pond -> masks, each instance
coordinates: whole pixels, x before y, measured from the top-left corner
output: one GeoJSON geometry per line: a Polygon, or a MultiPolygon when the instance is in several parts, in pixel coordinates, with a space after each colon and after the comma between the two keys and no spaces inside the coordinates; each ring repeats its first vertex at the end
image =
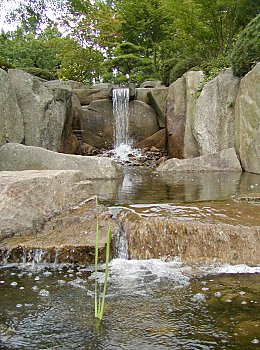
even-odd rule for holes
{"type": "MultiPolygon", "coordinates": [[[[100,325],[94,318],[94,285],[92,267],[74,266],[58,266],[55,270],[51,267],[38,265],[38,269],[31,270],[29,266],[0,268],[0,291],[1,295],[0,318],[0,339],[1,349],[133,349],[254,349],[259,348],[260,320],[260,268],[252,268],[241,266],[236,269],[227,266],[220,268],[186,266],[177,261],[170,262],[152,259],[145,261],[114,259],[111,263],[108,290],[103,321],[100,325]]],[[[102,280],[102,271],[99,276],[102,280]]]]}
{"type": "MultiPolygon", "coordinates": [[[[94,277],[93,266],[69,265],[43,265],[39,259],[39,264],[1,264],[0,272],[0,349],[80,349],[84,350],[112,349],[143,349],[152,350],[175,349],[225,349],[260,349],[260,266],[205,266],[189,265],[173,259],[128,260],[115,258],[110,262],[108,286],[103,322],[99,323],[94,316],[94,277]]],[[[188,174],[177,175],[173,178],[156,175],[145,169],[129,167],[125,169],[125,176],[123,180],[96,184],[103,203],[115,211],[124,208],[139,211],[141,215],[157,215],[159,210],[170,210],[186,219],[195,211],[203,214],[211,208],[221,211],[221,207],[234,203],[235,196],[257,193],[260,187],[260,175],[234,173],[188,174]]],[[[247,216],[247,225],[251,222],[250,211],[259,221],[259,206],[246,204],[247,212],[241,211],[241,217],[247,216]]],[[[99,280],[103,280],[103,269],[100,265],[99,280]]],[[[238,211],[234,210],[232,221],[237,220],[238,211]]]]}

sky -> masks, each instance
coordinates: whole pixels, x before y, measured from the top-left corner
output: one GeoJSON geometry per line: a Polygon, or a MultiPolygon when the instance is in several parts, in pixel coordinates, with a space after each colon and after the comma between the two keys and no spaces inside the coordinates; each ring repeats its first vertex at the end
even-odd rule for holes
{"type": "Polygon", "coordinates": [[[3,29],[4,29],[4,31],[14,30],[15,28],[16,27],[12,24],[8,24],[5,22],[5,18],[9,10],[10,11],[14,6],[16,1],[10,0],[0,0],[0,30],[3,29]]]}

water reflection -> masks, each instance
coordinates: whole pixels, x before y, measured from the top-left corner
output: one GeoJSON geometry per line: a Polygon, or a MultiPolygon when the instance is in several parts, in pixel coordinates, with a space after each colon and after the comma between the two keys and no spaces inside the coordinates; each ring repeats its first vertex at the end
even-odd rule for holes
{"type": "Polygon", "coordinates": [[[210,201],[223,200],[235,195],[260,192],[260,175],[247,173],[233,172],[188,173],[176,173],[173,175],[163,175],[155,173],[148,169],[133,167],[124,168],[125,174],[124,178],[120,180],[115,180],[110,183],[106,183],[102,192],[102,186],[96,185],[97,188],[100,188],[99,195],[105,200],[113,204],[150,203],[180,203],[200,201],[210,201]]]}

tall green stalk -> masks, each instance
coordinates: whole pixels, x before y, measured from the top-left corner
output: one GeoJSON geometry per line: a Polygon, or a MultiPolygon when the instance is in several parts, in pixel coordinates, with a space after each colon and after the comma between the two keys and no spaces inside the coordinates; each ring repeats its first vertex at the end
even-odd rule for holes
{"type": "Polygon", "coordinates": [[[98,268],[98,257],[99,249],[98,251],[99,243],[99,230],[98,209],[98,205],[97,196],[96,198],[96,211],[97,215],[96,222],[96,235],[95,256],[95,317],[97,318],[101,321],[103,317],[104,312],[105,298],[107,286],[108,274],[108,269],[110,254],[111,231],[111,229],[109,225],[107,235],[106,254],[105,273],[103,290],[102,297],[100,292],[98,290],[97,272],[98,268]]]}

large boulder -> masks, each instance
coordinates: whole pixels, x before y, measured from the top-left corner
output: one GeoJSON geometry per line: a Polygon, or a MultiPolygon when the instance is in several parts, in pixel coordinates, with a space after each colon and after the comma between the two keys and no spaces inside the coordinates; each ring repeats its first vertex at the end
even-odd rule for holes
{"type": "Polygon", "coordinates": [[[224,70],[214,79],[205,85],[196,103],[196,107],[194,119],[193,134],[197,142],[200,155],[206,155],[215,153],[227,148],[235,147],[235,117],[234,108],[239,85],[239,79],[233,76],[231,69],[224,70]]]}
{"type": "Polygon", "coordinates": [[[18,106],[17,99],[13,89],[8,75],[4,70],[0,69],[0,126],[0,146],[7,142],[15,142],[22,143],[24,138],[24,123],[22,115],[18,106]]]}
{"type": "MultiPolygon", "coordinates": [[[[62,88],[52,85],[41,79],[19,70],[15,69],[10,69],[8,73],[17,98],[18,103],[24,122],[24,131],[25,135],[24,142],[26,145],[42,147],[54,151],[67,150],[65,151],[72,154],[75,150],[75,142],[77,141],[72,133],[72,125],[78,116],[74,114],[75,110],[73,104],[72,92],[67,89],[62,88]],[[73,149],[67,146],[71,143],[73,145],[73,149]]],[[[76,97],[73,98],[75,102],[76,97]]]]}
{"type": "Polygon", "coordinates": [[[26,230],[36,230],[40,229],[42,221],[54,214],[72,206],[84,200],[92,195],[91,186],[91,182],[85,182],[84,186],[80,183],[82,176],[80,171],[71,170],[39,171],[30,170],[28,171],[10,172],[0,171],[0,238],[17,233],[21,233],[26,230]]]}
{"type": "Polygon", "coordinates": [[[163,86],[162,87],[154,88],[137,88],[136,91],[136,100],[141,101],[152,106],[155,110],[156,111],[159,125],[160,128],[164,128],[165,126],[166,103],[166,101],[168,92],[168,88],[163,86]]]}
{"type": "Polygon", "coordinates": [[[88,105],[92,102],[96,100],[109,99],[110,95],[110,91],[107,89],[102,89],[86,88],[82,88],[80,89],[75,89],[74,92],[77,96],[82,106],[83,105],[88,105]]]}
{"type": "Polygon", "coordinates": [[[242,171],[242,169],[234,148],[229,148],[231,149],[226,149],[214,154],[202,156],[190,159],[182,159],[182,160],[175,158],[170,159],[160,165],[157,169],[158,172],[170,172],[183,171],[181,172],[190,171],[197,171],[195,172],[202,171],[242,171]]]}
{"type": "Polygon", "coordinates": [[[114,133],[113,129],[114,123],[112,101],[108,100],[96,100],[92,102],[87,106],[82,106],[83,114],[83,133],[82,137],[84,142],[99,149],[105,148],[106,149],[112,148],[114,143],[114,133]]]}
{"type": "Polygon", "coordinates": [[[194,136],[194,123],[195,115],[196,101],[196,97],[195,97],[199,87],[199,85],[203,80],[204,76],[202,71],[189,71],[184,75],[186,84],[186,122],[185,126],[184,145],[184,158],[192,158],[197,157],[200,155],[198,150],[198,146],[196,140],[194,136]]]}
{"type": "Polygon", "coordinates": [[[109,179],[118,177],[122,175],[121,167],[112,160],[104,157],[88,157],[73,155],[61,154],[38,147],[28,146],[12,143],[3,145],[0,149],[0,171],[46,170],[77,170],[81,172],[81,179],[109,179]]]}
{"type": "Polygon", "coordinates": [[[246,171],[260,174],[260,92],[260,63],[258,63],[253,70],[243,77],[241,81],[235,107],[236,125],[236,145],[241,161],[243,167],[246,171]]]}
{"type": "Polygon", "coordinates": [[[170,85],[167,98],[166,109],[166,119],[167,141],[167,146],[168,156],[171,158],[184,158],[184,139],[186,119],[186,88],[185,77],[183,76],[175,81],[170,85]]]}
{"type": "Polygon", "coordinates": [[[130,138],[133,142],[133,144],[138,141],[143,140],[150,136],[159,131],[159,126],[157,116],[155,111],[152,107],[141,101],[133,100],[135,101],[130,101],[129,106],[129,134],[130,138]]]}

